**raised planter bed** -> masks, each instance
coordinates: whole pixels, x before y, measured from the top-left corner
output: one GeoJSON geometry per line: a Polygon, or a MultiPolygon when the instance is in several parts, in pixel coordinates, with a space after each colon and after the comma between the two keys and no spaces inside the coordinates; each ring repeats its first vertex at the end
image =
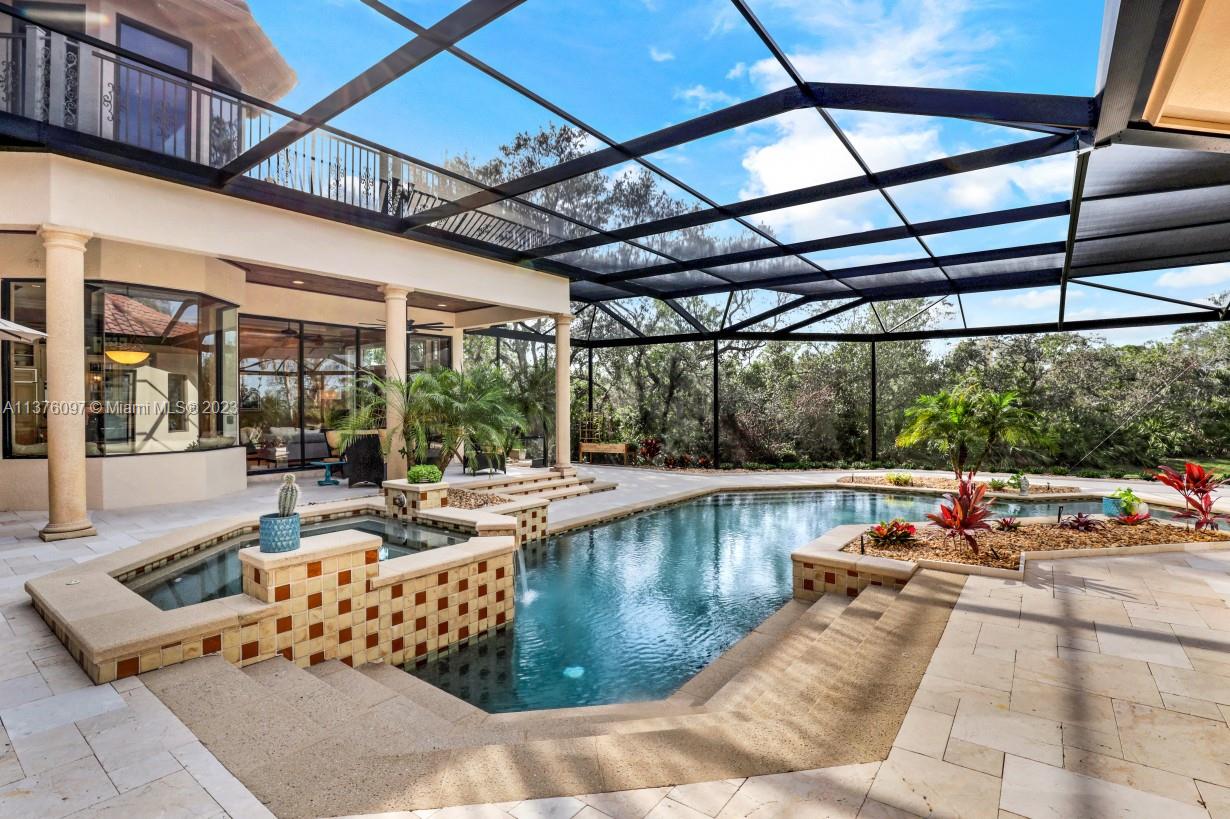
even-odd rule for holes
{"type": "MultiPolygon", "coordinates": [[[[906,491],[914,489],[957,491],[958,483],[955,479],[930,476],[911,475],[911,484],[903,486],[889,483],[886,478],[880,475],[860,475],[840,477],[837,483],[880,488],[896,489],[906,491]]],[[[1028,495],[1022,495],[1014,489],[990,490],[996,496],[1030,497],[1040,495],[1053,495],[1082,494],[1082,490],[1077,486],[1059,485],[1041,482],[1031,482],[1028,495]]],[[[987,481],[977,481],[977,483],[988,485],[987,481]]]]}

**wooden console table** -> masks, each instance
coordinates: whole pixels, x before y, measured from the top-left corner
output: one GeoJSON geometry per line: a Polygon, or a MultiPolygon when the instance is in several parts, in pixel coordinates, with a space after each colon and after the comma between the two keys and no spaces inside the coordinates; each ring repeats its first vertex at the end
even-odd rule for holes
{"type": "Polygon", "coordinates": [[[594,454],[609,454],[622,456],[624,465],[627,465],[629,460],[630,445],[626,443],[612,443],[582,442],[579,446],[579,453],[582,460],[588,455],[590,464],[594,454]]]}

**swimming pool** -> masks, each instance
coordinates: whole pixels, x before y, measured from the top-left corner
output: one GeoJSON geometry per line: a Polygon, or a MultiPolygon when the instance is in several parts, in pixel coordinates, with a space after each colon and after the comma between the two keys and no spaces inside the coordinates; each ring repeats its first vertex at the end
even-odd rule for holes
{"type": "MultiPolygon", "coordinates": [[[[791,552],[836,525],[874,522],[895,517],[918,522],[937,507],[937,497],[852,490],[813,490],[719,494],[551,538],[523,550],[524,566],[516,581],[516,616],[511,627],[423,665],[407,665],[410,672],[487,711],[502,712],[644,700],[668,695],[791,598],[791,552]]],[[[996,515],[1040,516],[1057,514],[1059,503],[996,503],[996,515]]],[[[1064,513],[1101,511],[1099,501],[1062,503],[1064,513]]]]}
{"type": "MultiPolygon", "coordinates": [[[[174,561],[161,570],[141,575],[127,583],[128,587],[163,610],[170,610],[242,592],[242,577],[238,554],[239,549],[257,544],[259,538],[250,537],[222,544],[190,557],[174,561]]],[[[357,529],[379,535],[383,542],[379,556],[381,560],[457,543],[466,540],[464,536],[372,515],[362,515],[303,526],[303,535],[308,536],[349,529],[357,529]]]]}

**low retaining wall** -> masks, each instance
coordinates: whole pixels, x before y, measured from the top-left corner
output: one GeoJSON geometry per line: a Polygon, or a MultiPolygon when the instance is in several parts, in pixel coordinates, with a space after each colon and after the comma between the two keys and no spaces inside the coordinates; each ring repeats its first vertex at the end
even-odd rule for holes
{"type": "Polygon", "coordinates": [[[825,594],[833,593],[854,598],[867,586],[880,586],[898,590],[904,586],[918,568],[915,563],[865,555],[853,554],[841,551],[842,547],[867,527],[863,525],[842,525],[834,528],[792,553],[793,594],[796,599],[813,601],[825,594]]]}
{"type": "MultiPolygon", "coordinates": [[[[448,483],[412,484],[404,480],[393,480],[382,483],[387,516],[398,520],[421,523],[464,534],[481,536],[512,535],[518,547],[547,537],[549,500],[539,498],[506,499],[478,509],[465,509],[448,506],[448,483]]],[[[498,496],[498,492],[478,493],[498,496]]]]}
{"type": "MultiPolygon", "coordinates": [[[[164,565],[172,556],[187,553],[250,529],[252,521],[232,520],[209,529],[198,527],[182,530],[83,564],[34,579],[25,585],[34,607],[94,683],[105,683],[215,652],[240,667],[281,655],[303,667],[334,659],[353,665],[381,661],[398,664],[457,645],[513,620],[513,536],[486,537],[379,562],[380,537],[353,529],[306,538],[295,552],[262,555],[257,546],[240,551],[244,593],[164,612],[115,579],[139,574],[145,566],[164,565]]],[[[323,510],[314,517],[332,517],[344,512],[323,510]]]]}

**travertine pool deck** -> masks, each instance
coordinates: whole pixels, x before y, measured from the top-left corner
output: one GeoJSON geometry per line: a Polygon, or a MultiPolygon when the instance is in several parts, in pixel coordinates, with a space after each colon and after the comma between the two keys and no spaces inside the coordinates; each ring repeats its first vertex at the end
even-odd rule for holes
{"type": "MultiPolygon", "coordinates": [[[[1086,558],[1063,561],[1020,582],[971,577],[886,761],[768,777],[722,779],[679,787],[511,804],[434,815],[529,816],[703,816],[782,815],[889,816],[896,809],[932,805],[943,814],[964,803],[968,815],[996,816],[1000,805],[1020,815],[1159,815],[1151,798],[1169,799],[1162,814],[1230,816],[1226,773],[1230,676],[1230,625],[1225,620],[1230,587],[1226,553],[1122,558],[1121,571],[1086,558]],[[1016,727],[981,730],[979,702],[1002,710],[1016,727]],[[1052,657],[1052,648],[1026,632],[1050,632],[1054,639],[1052,675],[1036,681],[1039,656],[1052,657]],[[1026,799],[1052,793],[1049,804],[1025,804],[1026,799]],[[1035,693],[1042,704],[1036,716],[1026,706],[1035,693]],[[916,742],[942,731],[944,741],[916,742]],[[1112,687],[1127,678],[1139,689],[1112,687]],[[1213,756],[1191,753],[1196,743],[1213,756]],[[1000,645],[1013,638],[1030,646],[1000,645]],[[1057,739],[1047,722],[1060,725],[1057,739]]],[[[52,545],[36,540],[45,512],[0,512],[0,718],[0,816],[130,815],[269,816],[268,811],[137,678],[94,688],[31,609],[21,589],[26,579],[195,523],[268,510],[274,486],[258,483],[244,493],[189,508],[155,507],[93,514],[99,536],[52,545]]],[[[807,485],[849,473],[830,472],[703,476],[596,467],[581,470],[621,485],[613,492],[552,503],[552,522],[574,520],[667,493],[736,484],[807,485]]],[[[303,485],[305,501],[332,500],[373,493],[373,489],[303,485]]],[[[1062,479],[1099,493],[1130,482],[1062,479]]],[[[1138,491],[1159,491],[1156,484],[1132,483],[1138,491]]]]}

